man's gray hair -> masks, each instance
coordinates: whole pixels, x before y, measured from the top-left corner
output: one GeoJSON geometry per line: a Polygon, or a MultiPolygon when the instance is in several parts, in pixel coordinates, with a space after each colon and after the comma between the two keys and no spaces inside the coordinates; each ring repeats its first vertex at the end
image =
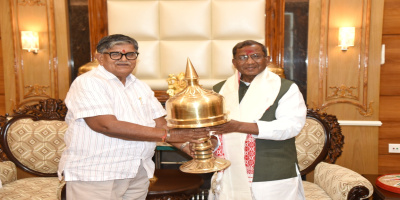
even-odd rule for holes
{"type": "Polygon", "coordinates": [[[138,50],[138,44],[136,40],[128,36],[120,34],[113,34],[115,35],[110,35],[102,38],[97,45],[97,47],[96,48],[98,53],[102,53],[116,45],[123,44],[132,44],[137,52],[138,50]]]}
{"type": "Polygon", "coordinates": [[[269,55],[266,46],[256,41],[252,40],[246,40],[241,42],[240,42],[235,45],[232,51],[233,55],[233,57],[235,57],[238,49],[240,49],[246,46],[257,45],[259,45],[261,47],[265,57],[269,55]]]}

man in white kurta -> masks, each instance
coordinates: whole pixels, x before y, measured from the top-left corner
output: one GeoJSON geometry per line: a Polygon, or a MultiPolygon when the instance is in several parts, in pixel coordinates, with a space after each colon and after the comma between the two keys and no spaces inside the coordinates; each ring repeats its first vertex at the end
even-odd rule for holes
{"type": "Polygon", "coordinates": [[[294,138],[301,130],[305,123],[306,107],[302,96],[296,84],[290,81],[281,78],[275,74],[266,70],[267,59],[265,46],[255,41],[244,41],[236,45],[233,50],[233,63],[237,71],[233,76],[214,86],[214,90],[225,96],[226,107],[230,114],[231,121],[223,125],[209,128],[219,136],[221,145],[215,153],[231,162],[231,166],[224,170],[215,174],[213,178],[210,199],[231,200],[244,200],[248,199],[267,200],[304,200],[304,193],[300,175],[297,164],[294,138]]]}

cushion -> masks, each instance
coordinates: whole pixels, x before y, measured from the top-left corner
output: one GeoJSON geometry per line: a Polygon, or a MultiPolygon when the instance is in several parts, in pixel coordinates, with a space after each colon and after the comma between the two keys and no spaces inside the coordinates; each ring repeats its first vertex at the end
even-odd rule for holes
{"type": "Polygon", "coordinates": [[[56,173],[58,168],[58,164],[63,150],[65,149],[64,134],[67,129],[67,124],[63,121],[59,121],[55,120],[51,121],[47,120],[34,121],[31,119],[20,119],[11,125],[8,132],[7,142],[14,157],[22,164],[33,170],[44,173],[56,173]]]}
{"type": "Polygon", "coordinates": [[[347,168],[342,167],[338,165],[325,163],[326,162],[320,162],[316,167],[314,174],[314,183],[318,185],[326,191],[332,199],[339,200],[347,200],[348,193],[353,187],[361,185],[367,187],[369,190],[371,196],[374,188],[371,183],[365,178],[359,174],[347,168]]]}
{"type": "Polygon", "coordinates": [[[4,185],[14,181],[17,179],[17,170],[15,164],[10,161],[4,161],[0,163],[0,179],[2,183],[2,185],[4,185]]]}
{"type": "Polygon", "coordinates": [[[15,181],[3,186],[0,190],[0,199],[5,200],[54,200],[59,199],[58,195],[61,194],[57,191],[65,184],[59,181],[57,177],[36,177],[34,178],[26,178],[15,181]]]}
{"type": "Polygon", "coordinates": [[[298,163],[300,170],[303,170],[310,166],[320,154],[324,146],[325,141],[325,137],[324,126],[320,122],[316,120],[311,118],[307,118],[304,126],[300,133],[296,138],[296,144],[298,163]]]}
{"type": "Polygon", "coordinates": [[[306,200],[332,200],[326,192],[321,188],[317,185],[313,183],[307,181],[303,181],[303,185],[305,194],[306,200]]]}

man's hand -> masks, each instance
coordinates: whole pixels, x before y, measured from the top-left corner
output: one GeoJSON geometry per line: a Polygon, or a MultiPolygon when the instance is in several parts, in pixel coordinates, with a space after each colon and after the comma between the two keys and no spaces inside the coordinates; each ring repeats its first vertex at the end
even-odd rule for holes
{"type": "Polygon", "coordinates": [[[219,125],[210,127],[206,127],[209,129],[206,129],[214,132],[214,134],[224,134],[234,132],[238,132],[240,131],[240,127],[242,122],[241,122],[234,120],[230,120],[229,122],[219,125]]]}
{"type": "Polygon", "coordinates": [[[229,122],[219,125],[210,127],[207,127],[206,130],[213,131],[214,131],[214,134],[225,134],[235,132],[258,135],[258,127],[256,123],[252,123],[242,122],[234,120],[230,120],[229,122]]]}
{"type": "Polygon", "coordinates": [[[189,155],[193,158],[194,158],[195,154],[194,144],[193,143],[189,143],[189,144],[185,146],[186,147],[180,149],[180,150],[189,155]]]}
{"type": "Polygon", "coordinates": [[[170,135],[166,142],[173,143],[185,142],[198,143],[202,143],[202,141],[199,141],[199,139],[204,138],[208,138],[209,136],[209,131],[206,130],[206,128],[181,129],[177,128],[177,129],[169,129],[170,135]]]}

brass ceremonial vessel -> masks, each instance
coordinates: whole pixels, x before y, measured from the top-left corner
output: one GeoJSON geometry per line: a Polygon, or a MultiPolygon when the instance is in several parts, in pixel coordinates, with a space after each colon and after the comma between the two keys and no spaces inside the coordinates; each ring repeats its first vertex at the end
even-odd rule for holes
{"type": "MultiPolygon", "coordinates": [[[[167,112],[167,126],[173,128],[196,128],[213,126],[222,124],[229,121],[227,113],[225,109],[223,96],[209,90],[203,89],[199,84],[197,72],[188,58],[186,68],[185,79],[187,82],[187,87],[177,94],[169,98],[165,105],[167,112]]],[[[187,173],[206,173],[218,171],[225,169],[230,165],[230,161],[223,159],[214,157],[210,137],[202,138],[203,143],[199,144],[194,144],[195,154],[194,159],[185,163],[180,166],[180,170],[187,173]]]]}

